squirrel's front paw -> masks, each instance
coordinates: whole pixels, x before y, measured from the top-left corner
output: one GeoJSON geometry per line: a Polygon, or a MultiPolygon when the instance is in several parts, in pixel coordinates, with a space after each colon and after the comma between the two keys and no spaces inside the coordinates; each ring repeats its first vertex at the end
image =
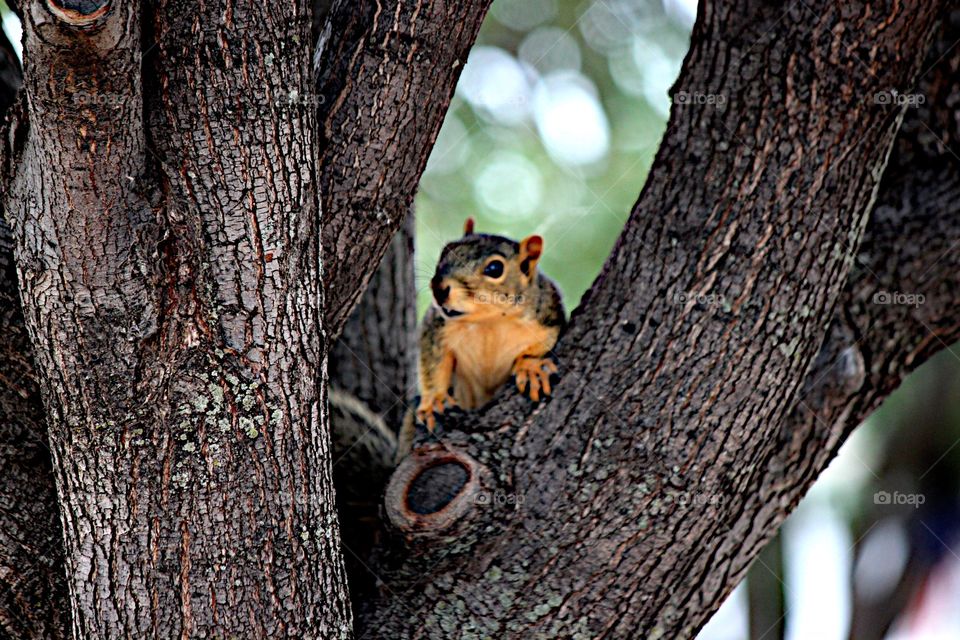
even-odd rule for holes
{"type": "Polygon", "coordinates": [[[455,401],[447,392],[443,392],[429,396],[422,396],[421,401],[416,410],[416,416],[419,421],[427,426],[428,430],[432,432],[436,425],[435,414],[443,414],[445,408],[457,406],[455,401]]]}
{"type": "Polygon", "coordinates": [[[551,394],[550,376],[558,371],[556,364],[550,358],[523,357],[516,361],[513,368],[517,387],[521,393],[527,392],[531,400],[535,402],[540,400],[541,390],[545,397],[551,394]]]}

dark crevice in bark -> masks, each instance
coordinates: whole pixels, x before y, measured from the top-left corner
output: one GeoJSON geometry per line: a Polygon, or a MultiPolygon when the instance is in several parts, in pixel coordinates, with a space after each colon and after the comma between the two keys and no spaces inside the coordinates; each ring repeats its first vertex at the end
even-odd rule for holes
{"type": "Polygon", "coordinates": [[[381,503],[386,483],[395,466],[396,434],[412,393],[415,382],[413,362],[416,329],[413,248],[414,218],[408,215],[374,276],[331,351],[329,366],[333,469],[338,511],[345,549],[344,557],[353,602],[368,599],[375,592],[377,578],[369,569],[371,551],[378,540],[381,503]]]}
{"type": "Polygon", "coordinates": [[[386,255],[344,328],[342,335],[333,345],[329,363],[331,386],[359,397],[396,432],[412,396],[416,391],[415,363],[416,309],[416,290],[414,282],[414,216],[410,214],[394,238],[386,255]]]}

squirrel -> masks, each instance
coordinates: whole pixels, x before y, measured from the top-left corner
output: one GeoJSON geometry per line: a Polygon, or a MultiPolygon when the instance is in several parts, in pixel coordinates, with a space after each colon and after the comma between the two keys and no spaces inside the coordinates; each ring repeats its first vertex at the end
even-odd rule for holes
{"type": "MultiPolygon", "coordinates": [[[[430,284],[433,300],[421,323],[419,342],[419,382],[420,400],[414,415],[432,433],[436,424],[436,415],[449,408],[474,409],[486,404],[513,375],[518,389],[535,402],[552,393],[550,376],[557,372],[557,365],[548,356],[565,326],[566,320],[561,294],[557,285],[537,268],[545,244],[539,235],[531,235],[518,242],[505,237],[474,232],[474,220],[468,217],[462,238],[445,246],[430,284]]],[[[415,426],[408,412],[401,438],[400,455],[409,449],[415,426]]]]}

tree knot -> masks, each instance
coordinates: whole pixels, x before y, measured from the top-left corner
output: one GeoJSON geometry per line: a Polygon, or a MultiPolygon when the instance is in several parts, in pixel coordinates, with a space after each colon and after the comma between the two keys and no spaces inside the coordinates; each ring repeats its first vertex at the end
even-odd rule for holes
{"type": "Polygon", "coordinates": [[[490,474],[484,466],[462,451],[439,445],[434,445],[414,451],[401,462],[388,483],[385,499],[387,516],[392,525],[407,535],[430,536],[440,534],[448,530],[482,501],[484,477],[490,474]]]}
{"type": "Polygon", "coordinates": [[[83,27],[92,25],[105,16],[109,11],[112,5],[111,0],[47,0],[46,4],[51,13],[64,22],[72,26],[83,27]]]}

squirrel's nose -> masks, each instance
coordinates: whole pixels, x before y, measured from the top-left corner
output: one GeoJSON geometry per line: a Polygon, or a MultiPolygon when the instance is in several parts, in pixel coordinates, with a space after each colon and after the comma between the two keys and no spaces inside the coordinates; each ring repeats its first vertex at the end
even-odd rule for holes
{"type": "Polygon", "coordinates": [[[450,286],[443,286],[443,279],[439,276],[434,276],[431,282],[431,286],[436,302],[441,305],[448,299],[450,292],[450,286]]]}

